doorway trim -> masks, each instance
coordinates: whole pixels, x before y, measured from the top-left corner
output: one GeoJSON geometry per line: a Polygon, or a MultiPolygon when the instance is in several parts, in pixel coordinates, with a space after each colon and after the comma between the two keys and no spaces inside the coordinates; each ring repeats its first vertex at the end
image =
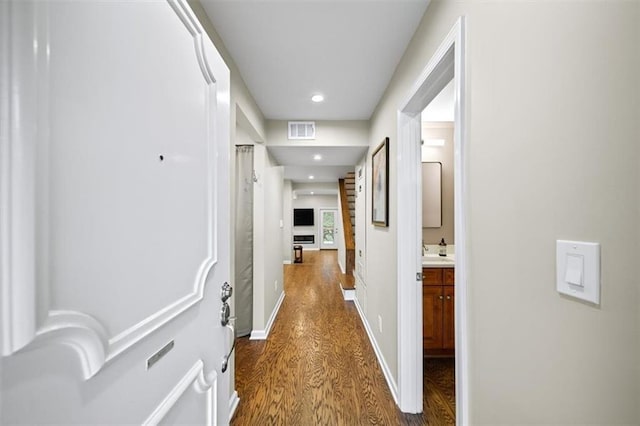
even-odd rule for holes
{"type": "Polygon", "coordinates": [[[398,404],[403,412],[422,413],[423,395],[422,293],[421,191],[422,185],[420,176],[421,154],[421,112],[426,107],[454,76],[454,185],[456,265],[455,315],[456,363],[456,424],[466,424],[468,420],[468,338],[467,315],[467,263],[468,254],[466,225],[468,208],[467,197],[466,124],[465,21],[464,16],[459,18],[422,71],[398,109],[398,130],[397,179],[398,202],[397,206],[398,228],[397,252],[398,306],[398,404]]]}

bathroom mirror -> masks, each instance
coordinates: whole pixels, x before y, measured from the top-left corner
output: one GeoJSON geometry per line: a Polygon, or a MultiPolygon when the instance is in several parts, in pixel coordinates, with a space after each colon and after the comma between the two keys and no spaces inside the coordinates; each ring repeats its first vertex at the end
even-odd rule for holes
{"type": "Polygon", "coordinates": [[[422,162],[422,228],[438,228],[442,227],[442,164],[439,162],[422,162]]]}

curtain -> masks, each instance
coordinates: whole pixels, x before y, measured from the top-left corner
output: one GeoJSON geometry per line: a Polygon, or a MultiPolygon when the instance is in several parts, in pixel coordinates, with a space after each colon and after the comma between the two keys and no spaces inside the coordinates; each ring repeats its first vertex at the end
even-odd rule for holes
{"type": "Polygon", "coordinates": [[[252,330],[253,296],[253,180],[254,173],[253,166],[253,146],[236,146],[236,186],[235,209],[236,220],[235,225],[235,292],[236,336],[244,336],[250,334],[252,330]]]}

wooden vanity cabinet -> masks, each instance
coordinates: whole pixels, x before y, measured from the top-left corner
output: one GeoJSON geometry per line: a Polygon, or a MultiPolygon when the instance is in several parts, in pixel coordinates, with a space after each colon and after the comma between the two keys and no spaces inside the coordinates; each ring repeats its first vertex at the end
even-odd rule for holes
{"type": "Polygon", "coordinates": [[[425,356],[441,355],[446,356],[455,354],[454,294],[455,268],[423,268],[423,347],[425,356]]]}

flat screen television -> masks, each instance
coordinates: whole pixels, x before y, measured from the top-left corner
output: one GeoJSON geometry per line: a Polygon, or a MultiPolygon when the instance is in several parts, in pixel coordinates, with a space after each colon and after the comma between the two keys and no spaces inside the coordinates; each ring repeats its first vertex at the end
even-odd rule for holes
{"type": "Polygon", "coordinates": [[[293,218],[294,226],[314,226],[314,208],[295,208],[293,211],[293,218]]]}

